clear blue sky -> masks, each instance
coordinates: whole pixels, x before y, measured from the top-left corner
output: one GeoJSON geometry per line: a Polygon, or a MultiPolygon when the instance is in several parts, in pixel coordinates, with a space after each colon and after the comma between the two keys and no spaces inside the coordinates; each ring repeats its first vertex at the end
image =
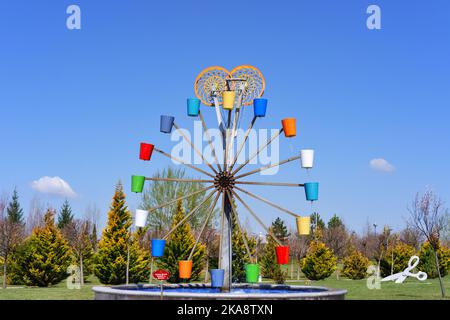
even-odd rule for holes
{"type": "MultiPolygon", "coordinates": [[[[88,203],[95,203],[101,208],[104,221],[116,181],[121,178],[129,191],[131,174],[151,175],[169,162],[158,156],[149,164],[138,160],[138,145],[141,140],[151,142],[166,150],[172,145],[167,136],[159,133],[159,115],[167,112],[176,116],[181,126],[190,128],[192,121],[185,114],[185,98],[193,95],[193,80],[204,67],[220,65],[230,69],[243,63],[258,66],[266,78],[269,116],[258,123],[259,127],[278,128],[281,118],[292,116],[298,118],[298,136],[293,140],[281,139],[282,155],[287,158],[300,148],[310,147],[316,149],[316,166],[309,177],[295,163],[284,166],[274,180],[298,182],[316,180],[321,183],[320,200],[314,207],[328,220],[336,212],[352,228],[359,232],[367,222],[401,228],[407,215],[406,207],[416,192],[431,187],[450,203],[450,125],[450,54],[449,1],[321,0],[293,1],[134,1],[44,0],[40,1],[0,1],[0,191],[10,192],[17,185],[25,211],[36,192],[30,186],[31,182],[45,176],[59,176],[69,183],[78,196],[70,200],[77,215],[81,216],[88,203]],[[66,28],[66,7],[71,4],[80,5],[82,13],[82,29],[71,31],[66,28]],[[380,5],[382,12],[382,30],[368,30],[366,8],[371,4],[380,5]],[[385,173],[372,170],[368,162],[375,158],[383,158],[396,167],[394,172],[385,173]]],[[[311,207],[304,199],[303,190],[278,188],[254,187],[253,191],[302,214],[311,214],[311,207]]],[[[267,223],[280,214],[270,208],[250,201],[267,223]]],[[[53,196],[39,195],[45,201],[58,208],[64,199],[53,196]]],[[[128,191],[130,207],[135,208],[137,197],[128,191]]],[[[206,117],[209,124],[214,120],[212,110],[206,117]]]]}

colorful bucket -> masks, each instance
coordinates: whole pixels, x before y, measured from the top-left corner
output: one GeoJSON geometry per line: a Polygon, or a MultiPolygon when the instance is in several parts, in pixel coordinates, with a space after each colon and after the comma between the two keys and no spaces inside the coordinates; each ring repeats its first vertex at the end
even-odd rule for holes
{"type": "Polygon", "coordinates": [[[277,246],[276,249],[277,264],[288,264],[289,262],[289,254],[290,250],[289,246],[277,246]]]}
{"type": "Polygon", "coordinates": [[[211,277],[211,287],[218,288],[222,287],[224,282],[224,269],[213,269],[209,270],[211,277]]]}
{"type": "Polygon", "coordinates": [[[286,137],[295,137],[296,135],[296,119],[294,118],[287,118],[282,120],[282,126],[284,130],[284,133],[286,137]]]}
{"type": "Polygon", "coordinates": [[[249,283],[256,283],[258,282],[259,274],[259,265],[257,264],[247,264],[246,266],[245,264],[246,282],[249,283]]]}
{"type": "Polygon", "coordinates": [[[306,198],[308,201],[317,201],[318,199],[318,191],[319,183],[315,182],[310,182],[312,183],[305,183],[304,186],[305,190],[306,198]]]}
{"type": "Polygon", "coordinates": [[[192,260],[183,260],[179,261],[179,278],[182,279],[190,279],[191,275],[192,267],[192,260]]]}
{"type": "Polygon", "coordinates": [[[297,230],[299,235],[308,235],[310,234],[311,226],[311,220],[309,216],[305,216],[307,217],[298,217],[296,218],[297,230]]]}
{"type": "Polygon", "coordinates": [[[266,113],[267,105],[267,99],[259,98],[253,100],[254,112],[254,116],[257,117],[265,117],[266,113]]]}
{"type": "Polygon", "coordinates": [[[200,105],[200,100],[195,98],[188,98],[187,101],[187,110],[188,116],[193,117],[195,117],[199,115],[200,105]]]}
{"type": "Polygon", "coordinates": [[[132,175],[132,180],[131,191],[137,193],[142,193],[145,181],[145,176],[140,176],[132,175]]]}
{"type": "Polygon", "coordinates": [[[230,110],[234,109],[235,93],[234,91],[224,91],[222,96],[223,104],[223,109],[230,110]]]}
{"type": "Polygon", "coordinates": [[[150,160],[154,149],[154,144],[142,143],[140,145],[140,160],[148,161],[150,160]]]}
{"type": "Polygon", "coordinates": [[[166,240],[160,239],[152,239],[151,242],[151,253],[152,257],[161,257],[164,255],[164,251],[166,242],[166,240]]]}
{"type": "Polygon", "coordinates": [[[301,150],[300,154],[301,158],[301,164],[302,168],[309,169],[310,169],[313,167],[314,159],[314,150],[310,149],[304,149],[306,150],[301,150]]]}
{"type": "Polygon", "coordinates": [[[160,131],[163,133],[171,133],[174,121],[175,118],[173,116],[161,115],[160,122],[160,131]]]}
{"type": "Polygon", "coordinates": [[[145,227],[147,222],[147,218],[149,213],[150,212],[146,210],[136,209],[135,222],[135,226],[138,227],[145,227]]]}

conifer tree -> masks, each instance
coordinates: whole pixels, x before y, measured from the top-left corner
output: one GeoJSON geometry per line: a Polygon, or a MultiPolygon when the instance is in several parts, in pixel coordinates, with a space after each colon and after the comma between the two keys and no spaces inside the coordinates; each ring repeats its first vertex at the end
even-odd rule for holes
{"type": "Polygon", "coordinates": [[[66,199],[63,204],[58,216],[57,225],[60,230],[64,229],[66,226],[73,222],[73,216],[71,207],[67,199],[66,199]]]}
{"type": "Polygon", "coordinates": [[[110,209],[106,228],[103,230],[102,237],[98,245],[98,249],[94,259],[94,273],[99,279],[102,284],[124,284],[126,279],[128,249],[130,254],[129,265],[129,273],[130,281],[134,283],[145,281],[149,278],[149,253],[138,246],[136,239],[130,232],[130,228],[132,224],[132,218],[125,201],[126,199],[121,182],[119,182],[116,186],[110,209]]]}
{"type": "Polygon", "coordinates": [[[302,271],[309,280],[320,280],[328,278],[337,268],[337,259],[334,255],[331,249],[330,249],[322,242],[315,240],[310,243],[306,257],[302,261],[302,271]]]}
{"type": "Polygon", "coordinates": [[[19,200],[17,189],[15,188],[13,192],[12,198],[8,205],[7,210],[7,214],[8,218],[11,223],[17,223],[24,226],[23,210],[20,205],[19,200]]]}
{"type": "MultiPolygon", "coordinates": [[[[281,281],[283,274],[281,266],[277,264],[276,249],[278,245],[276,241],[268,234],[266,237],[267,241],[261,261],[261,267],[263,276],[274,279],[276,278],[281,281]]],[[[277,239],[282,242],[283,245],[287,245],[287,241],[290,235],[284,222],[279,216],[278,218],[273,221],[270,229],[277,239]]]]}
{"type": "Polygon", "coordinates": [[[55,212],[49,208],[44,216],[44,222],[42,227],[36,227],[33,231],[31,237],[18,249],[18,253],[15,256],[15,260],[14,267],[15,271],[25,284],[30,285],[44,287],[58,283],[67,277],[67,269],[70,264],[72,255],[71,249],[59,230],[55,225],[54,218],[55,212]]]}
{"type": "Polygon", "coordinates": [[[243,238],[244,236],[249,246],[250,253],[253,257],[255,256],[256,246],[256,239],[253,237],[249,237],[246,231],[240,230],[236,220],[236,216],[232,213],[232,279],[233,282],[245,282],[246,277],[245,274],[245,265],[251,263],[243,238]]]}
{"type": "MultiPolygon", "coordinates": [[[[277,244],[273,237],[268,234],[266,236],[267,242],[264,248],[263,254],[260,260],[261,268],[261,272],[263,276],[269,278],[273,278],[274,274],[279,267],[277,263],[276,254],[276,249],[277,244]]],[[[273,233],[273,226],[271,226],[270,229],[273,233]]]]}
{"type": "MultiPolygon", "coordinates": [[[[186,222],[178,227],[169,237],[165,248],[164,255],[157,262],[158,267],[168,270],[170,274],[169,282],[176,283],[180,282],[178,262],[181,260],[187,260],[195,243],[195,240],[191,230],[191,226],[186,222]]],[[[206,250],[204,244],[198,243],[195,249],[192,258],[192,271],[190,280],[198,280],[205,262],[205,256],[206,250]]],[[[176,226],[185,216],[182,200],[177,202],[176,210],[172,224],[172,228],[176,226]]]]}
{"type": "Polygon", "coordinates": [[[91,235],[90,238],[92,246],[93,251],[96,252],[97,250],[98,241],[97,230],[96,224],[94,222],[92,229],[91,235]]]}

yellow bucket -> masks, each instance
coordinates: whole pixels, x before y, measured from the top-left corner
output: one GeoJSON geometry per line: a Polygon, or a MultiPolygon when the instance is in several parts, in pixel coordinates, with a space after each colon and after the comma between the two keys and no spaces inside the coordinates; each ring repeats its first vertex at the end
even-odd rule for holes
{"type": "Polygon", "coordinates": [[[309,235],[310,233],[310,217],[308,216],[304,217],[297,217],[296,220],[297,228],[299,236],[300,235],[309,235]]]}
{"type": "Polygon", "coordinates": [[[234,106],[235,96],[235,91],[224,91],[222,96],[223,100],[223,108],[227,110],[232,110],[234,106]]]}

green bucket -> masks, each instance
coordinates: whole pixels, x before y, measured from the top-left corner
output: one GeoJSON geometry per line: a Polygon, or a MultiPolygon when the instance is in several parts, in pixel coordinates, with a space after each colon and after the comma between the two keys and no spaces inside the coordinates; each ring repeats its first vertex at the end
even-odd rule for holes
{"type": "Polygon", "coordinates": [[[142,193],[145,181],[145,176],[138,176],[132,175],[132,182],[131,191],[137,193],[142,193]]]}
{"type": "Polygon", "coordinates": [[[249,283],[256,283],[258,282],[259,274],[259,265],[257,264],[247,264],[245,267],[246,278],[246,282],[249,283]]]}

